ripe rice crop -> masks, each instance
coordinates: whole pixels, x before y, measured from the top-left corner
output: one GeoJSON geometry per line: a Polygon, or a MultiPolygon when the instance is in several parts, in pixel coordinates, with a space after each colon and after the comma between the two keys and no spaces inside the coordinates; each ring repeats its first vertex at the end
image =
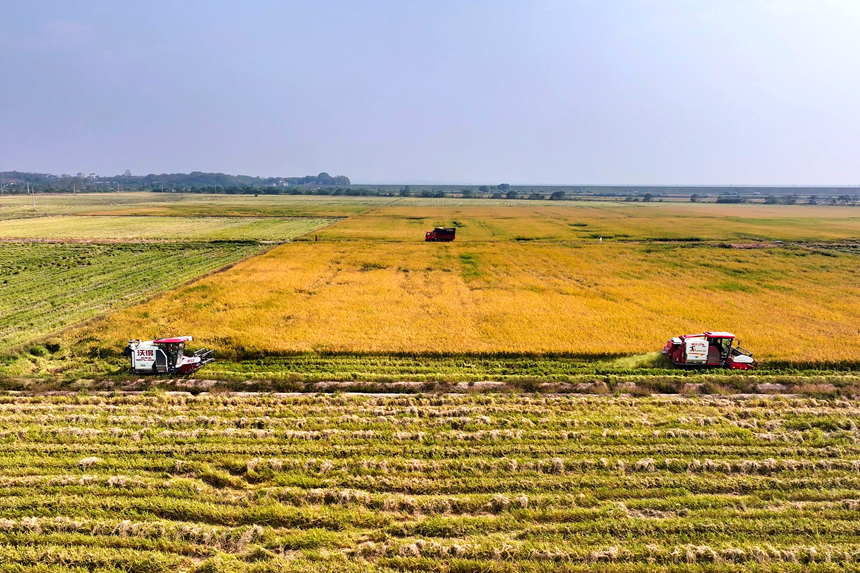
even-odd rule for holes
{"type": "Polygon", "coordinates": [[[377,208],[348,218],[325,230],[325,239],[345,240],[419,242],[426,231],[438,226],[457,227],[457,242],[486,242],[491,241],[592,242],[602,237],[607,241],[631,241],[640,240],[698,242],[721,241],[741,243],[776,241],[831,241],[855,239],[860,235],[860,209],[853,207],[827,207],[793,206],[641,203],[635,204],[599,202],[513,202],[503,205],[474,201],[468,206],[440,199],[438,204],[427,206],[415,205],[416,199],[377,208]]]}
{"type": "Polygon", "coordinates": [[[0,558],[5,569],[46,571],[115,570],[156,572],[267,571],[623,571],[856,570],[860,561],[860,502],[856,486],[860,469],[860,408],[855,401],[805,398],[638,398],[598,396],[455,395],[403,396],[150,393],[132,395],[0,396],[0,558]]]}
{"type": "Polygon", "coordinates": [[[153,300],[144,307],[132,307],[69,334],[69,340],[96,339],[117,346],[130,338],[189,332],[202,344],[216,349],[222,356],[267,355],[301,352],[398,353],[493,353],[632,354],[659,350],[671,335],[708,330],[729,330],[739,335],[745,346],[766,360],[814,362],[857,360],[860,335],[858,260],[855,255],[790,248],[743,250],[684,245],[491,243],[411,244],[376,242],[291,243],[153,300]]]}

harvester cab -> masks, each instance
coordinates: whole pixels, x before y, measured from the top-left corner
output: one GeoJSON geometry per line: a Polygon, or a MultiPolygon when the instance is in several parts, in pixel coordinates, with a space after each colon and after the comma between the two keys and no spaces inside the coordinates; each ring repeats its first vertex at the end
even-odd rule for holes
{"type": "Polygon", "coordinates": [[[132,340],[124,350],[124,354],[130,359],[131,370],[136,373],[143,374],[177,374],[182,375],[191,374],[203,366],[213,361],[212,351],[204,348],[197,351],[191,356],[185,356],[185,344],[193,339],[190,335],[181,337],[165,338],[149,341],[132,340]]]}
{"type": "Polygon", "coordinates": [[[721,367],[746,370],[752,368],[754,362],[752,353],[741,347],[734,334],[726,332],[703,332],[705,333],[683,335],[670,339],[663,348],[662,354],[667,356],[673,364],[688,367],[721,367]]]}

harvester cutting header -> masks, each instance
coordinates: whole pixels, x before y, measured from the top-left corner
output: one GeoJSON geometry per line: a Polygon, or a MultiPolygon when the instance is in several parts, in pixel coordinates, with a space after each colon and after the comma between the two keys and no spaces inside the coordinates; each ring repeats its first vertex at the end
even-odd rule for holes
{"type": "Polygon", "coordinates": [[[680,366],[705,367],[721,367],[746,370],[752,368],[754,361],[750,352],[740,346],[734,334],[726,332],[703,332],[705,333],[683,335],[670,339],[662,350],[662,354],[667,356],[673,364],[680,366]]]}
{"type": "Polygon", "coordinates": [[[182,337],[165,338],[149,341],[131,340],[124,350],[124,355],[129,357],[132,371],[141,374],[172,374],[185,375],[190,374],[214,360],[212,351],[204,348],[196,351],[192,356],[185,356],[185,343],[192,340],[192,336],[180,336],[182,337]]]}

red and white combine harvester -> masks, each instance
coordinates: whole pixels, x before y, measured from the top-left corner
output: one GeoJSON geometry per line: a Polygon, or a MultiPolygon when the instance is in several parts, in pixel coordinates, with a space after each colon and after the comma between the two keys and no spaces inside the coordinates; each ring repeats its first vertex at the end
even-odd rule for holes
{"type": "Polygon", "coordinates": [[[455,240],[456,228],[435,227],[433,231],[427,231],[425,234],[425,242],[449,242],[455,240]]]}
{"type": "Polygon", "coordinates": [[[752,368],[754,361],[750,352],[740,346],[734,334],[723,332],[706,332],[699,334],[692,334],[684,335],[673,338],[668,341],[662,351],[675,365],[694,367],[721,367],[746,370],[752,368]]]}
{"type": "Polygon", "coordinates": [[[192,340],[192,336],[183,336],[179,337],[166,338],[149,341],[132,340],[124,350],[124,355],[129,357],[132,371],[141,374],[171,374],[186,375],[194,372],[203,366],[213,361],[212,351],[204,348],[197,351],[191,356],[184,356],[185,343],[192,340]]]}

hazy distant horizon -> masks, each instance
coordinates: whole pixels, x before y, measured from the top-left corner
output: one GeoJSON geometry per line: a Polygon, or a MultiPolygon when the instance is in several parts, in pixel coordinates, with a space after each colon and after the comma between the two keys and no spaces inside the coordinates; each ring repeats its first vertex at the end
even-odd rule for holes
{"type": "MultiPolygon", "coordinates": [[[[669,188],[676,187],[729,187],[748,188],[769,187],[790,188],[794,187],[803,188],[860,188],[860,184],[840,183],[829,184],[813,183],[735,183],[731,182],[701,183],[663,183],[641,182],[625,183],[605,182],[577,182],[557,183],[505,181],[495,180],[478,181],[414,180],[383,180],[357,181],[350,177],[348,173],[327,172],[333,176],[343,175],[349,177],[351,186],[370,186],[377,185],[392,186],[396,185],[439,186],[493,186],[505,183],[518,187],[661,187],[669,188]]],[[[314,176],[319,173],[262,174],[246,173],[229,173],[222,171],[205,172],[198,169],[181,171],[155,171],[144,173],[131,173],[136,177],[155,176],[166,174],[201,172],[206,173],[221,173],[231,176],[242,176],[266,178],[284,178],[314,176]]],[[[0,173],[13,171],[61,176],[67,174],[73,177],[78,173],[54,172],[43,170],[25,171],[0,165],[0,173]]],[[[99,177],[122,177],[124,173],[94,173],[99,177]]]]}
{"type": "MultiPolygon", "coordinates": [[[[350,186],[395,186],[402,185],[430,186],[494,186],[504,183],[516,187],[653,187],[670,189],[675,187],[684,188],[722,188],[735,187],[740,189],[747,188],[833,188],[860,189],[860,184],[808,184],[804,183],[794,184],[772,183],[749,184],[739,183],[675,183],[671,184],[643,182],[631,183],[596,183],[590,182],[558,183],[495,181],[479,181],[475,182],[449,181],[392,180],[358,181],[350,179],[350,186]]],[[[271,175],[262,175],[250,173],[227,173],[223,172],[205,172],[208,173],[221,173],[231,176],[242,176],[266,178],[283,178],[313,176],[318,174],[302,173],[271,175]]],[[[131,173],[135,177],[156,176],[163,174],[201,172],[199,170],[173,172],[159,171],[147,173],[131,173]]],[[[123,177],[123,173],[111,174],[95,174],[99,177],[123,177]]],[[[36,173],[60,176],[63,173],[54,173],[47,171],[34,171],[30,173],[36,173]]],[[[0,172],[23,171],[2,167],[0,172]]],[[[347,174],[328,173],[333,176],[340,175],[350,176],[347,174]]]]}
{"type": "Polygon", "coordinates": [[[391,0],[252,1],[247,3],[175,2],[119,3],[91,0],[69,3],[37,0],[0,5],[0,162],[5,170],[62,173],[222,172],[287,177],[326,172],[366,184],[659,185],[778,185],[851,186],[860,184],[860,105],[860,73],[856,57],[860,26],[860,3],[789,0],[691,0],[594,2],[583,0],[481,0],[402,3],[391,0]]]}

